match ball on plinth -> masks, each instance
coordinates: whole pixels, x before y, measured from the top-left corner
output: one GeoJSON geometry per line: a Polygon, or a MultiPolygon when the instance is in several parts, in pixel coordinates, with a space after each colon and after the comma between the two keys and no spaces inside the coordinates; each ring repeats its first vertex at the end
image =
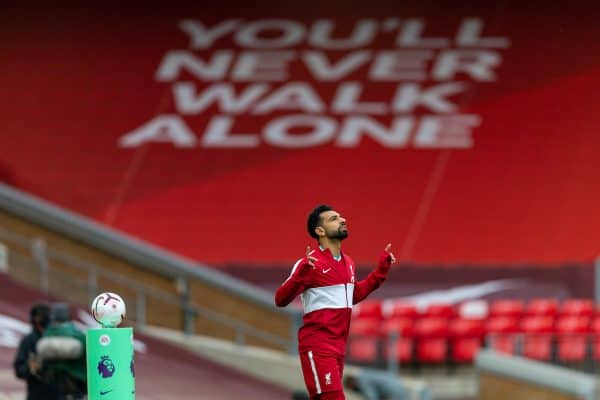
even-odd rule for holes
{"type": "Polygon", "coordinates": [[[119,295],[109,292],[105,292],[98,295],[92,302],[91,310],[93,318],[105,328],[114,328],[121,324],[125,317],[126,313],[126,308],[125,303],[119,295]]]}

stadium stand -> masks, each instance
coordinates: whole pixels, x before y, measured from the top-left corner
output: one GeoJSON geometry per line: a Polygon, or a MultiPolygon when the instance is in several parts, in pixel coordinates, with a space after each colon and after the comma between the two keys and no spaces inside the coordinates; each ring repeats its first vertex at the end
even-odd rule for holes
{"type": "Polygon", "coordinates": [[[303,2],[207,2],[186,1],[166,7],[148,3],[142,8],[104,4],[61,7],[15,3],[2,8],[3,47],[1,108],[4,116],[0,140],[0,250],[9,252],[11,278],[82,305],[99,289],[116,288],[132,306],[132,319],[141,326],[155,326],[293,353],[302,315],[297,303],[284,311],[273,308],[272,293],[308,242],[304,226],[306,212],[318,202],[330,202],[347,216],[352,233],[347,247],[361,276],[371,267],[379,250],[391,240],[400,263],[368,301],[355,308],[348,355],[358,363],[376,366],[464,367],[471,370],[477,355],[491,348],[506,355],[592,371],[600,364],[600,261],[596,262],[600,225],[597,210],[600,86],[597,7],[575,7],[573,2],[530,3],[507,0],[493,6],[485,2],[454,2],[451,8],[423,1],[330,1],[312,7],[303,2]]]}
{"type": "MultiPolygon", "coordinates": [[[[267,398],[276,399],[286,399],[289,391],[283,387],[278,387],[251,377],[238,371],[228,368],[179,348],[136,331],[135,336],[140,345],[136,354],[136,398],[143,400],[174,398],[175,393],[177,399],[184,400],[199,399],[198,389],[202,390],[202,398],[220,400],[229,400],[233,398],[241,398],[259,400],[267,398]]],[[[4,274],[0,274],[0,285],[2,292],[0,299],[0,336],[2,340],[0,344],[0,397],[5,398],[16,398],[24,393],[24,385],[13,378],[12,363],[18,338],[30,329],[27,320],[29,304],[38,301],[57,301],[58,299],[17,283],[4,274]],[[12,341],[7,340],[12,337],[12,341]]],[[[92,317],[81,309],[79,314],[85,316],[77,321],[81,324],[89,324],[92,317]]]]}
{"type": "MultiPolygon", "coordinates": [[[[410,370],[416,365],[428,365],[471,364],[481,349],[488,348],[503,353],[588,371],[593,370],[599,358],[600,317],[594,317],[594,301],[587,299],[567,299],[563,301],[536,298],[529,301],[514,299],[490,300],[488,306],[476,305],[479,310],[489,310],[489,314],[473,313],[469,319],[459,314],[464,304],[440,306],[436,304],[419,312],[416,306],[404,300],[388,306],[391,311],[381,319],[379,313],[367,314],[355,313],[350,334],[349,357],[363,364],[384,365],[391,360],[399,367],[410,370]]],[[[379,310],[374,301],[370,300],[367,310],[379,310]]]]}
{"type": "Polygon", "coordinates": [[[226,338],[232,340],[241,340],[289,350],[294,348],[295,335],[291,334],[293,327],[298,326],[301,315],[297,309],[278,309],[273,306],[272,296],[258,288],[103,226],[0,183],[0,239],[8,248],[11,256],[21,267],[9,269],[8,273],[16,279],[51,293],[68,296],[67,300],[77,304],[85,304],[93,298],[93,294],[108,285],[122,294],[133,310],[130,316],[143,326],[146,323],[226,338]]]}

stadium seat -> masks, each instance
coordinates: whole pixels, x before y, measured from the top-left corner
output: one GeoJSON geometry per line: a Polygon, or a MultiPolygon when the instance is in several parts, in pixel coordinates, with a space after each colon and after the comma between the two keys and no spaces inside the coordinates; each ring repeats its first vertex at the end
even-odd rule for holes
{"type": "Polygon", "coordinates": [[[569,299],[562,302],[560,309],[560,314],[563,316],[582,316],[589,317],[593,316],[594,312],[594,303],[592,300],[580,299],[569,299]]]}
{"type": "Polygon", "coordinates": [[[433,317],[425,317],[416,321],[415,326],[416,348],[416,356],[418,361],[422,363],[438,363],[445,362],[447,358],[448,348],[447,344],[448,332],[448,323],[445,318],[433,317]]]}
{"type": "Polygon", "coordinates": [[[554,322],[553,318],[546,316],[530,316],[528,317],[524,317],[520,322],[523,333],[523,356],[542,361],[550,361],[552,358],[552,341],[554,329],[554,322]]]}
{"type": "Polygon", "coordinates": [[[456,310],[452,304],[442,303],[432,303],[427,306],[423,314],[424,317],[437,318],[444,318],[449,319],[455,317],[457,314],[456,310]]]}
{"type": "Polygon", "coordinates": [[[379,333],[381,321],[376,318],[362,318],[351,321],[348,344],[348,354],[349,358],[356,362],[363,363],[375,363],[378,359],[378,349],[379,333]]]}
{"type": "Polygon", "coordinates": [[[496,351],[511,354],[517,354],[517,338],[520,331],[519,318],[501,316],[489,318],[484,327],[488,344],[488,346],[496,351]]]}
{"type": "Polygon", "coordinates": [[[558,319],[555,324],[557,333],[590,333],[590,325],[591,321],[589,317],[585,316],[566,316],[558,319]]]}
{"type": "Polygon", "coordinates": [[[450,346],[451,352],[450,356],[453,361],[458,362],[472,362],[474,357],[482,346],[484,334],[484,326],[482,321],[470,319],[456,319],[451,322],[449,326],[450,346]]]}
{"type": "Polygon", "coordinates": [[[413,319],[418,316],[418,312],[415,304],[407,302],[395,302],[391,308],[391,312],[389,317],[390,319],[403,318],[409,318],[413,319]]]}
{"type": "Polygon", "coordinates": [[[528,316],[544,316],[553,317],[558,314],[558,301],[554,299],[533,299],[528,302],[526,306],[525,311],[528,316]]]}
{"type": "Polygon", "coordinates": [[[588,339],[590,331],[590,319],[586,316],[568,316],[560,318],[556,323],[557,343],[557,360],[564,362],[580,362],[586,360],[588,339]]]}
{"type": "Polygon", "coordinates": [[[525,306],[523,302],[519,300],[505,299],[496,300],[491,303],[490,310],[490,317],[503,317],[520,318],[524,313],[525,306]]]}
{"type": "Polygon", "coordinates": [[[396,360],[402,363],[410,361],[413,359],[414,342],[414,319],[410,318],[392,318],[392,319],[385,321],[380,332],[382,337],[386,342],[384,346],[384,356],[386,360],[391,349],[389,339],[393,332],[397,334],[397,340],[395,348],[396,360]]]}
{"type": "Polygon", "coordinates": [[[382,304],[380,300],[366,300],[353,307],[353,318],[357,318],[364,319],[362,318],[371,319],[383,320],[382,304]]]}

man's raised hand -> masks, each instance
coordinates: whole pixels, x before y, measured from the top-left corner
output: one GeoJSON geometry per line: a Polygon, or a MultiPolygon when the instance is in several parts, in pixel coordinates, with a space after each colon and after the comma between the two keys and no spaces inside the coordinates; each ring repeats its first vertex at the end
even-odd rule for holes
{"type": "Polygon", "coordinates": [[[313,270],[315,270],[315,264],[317,260],[314,256],[310,255],[312,252],[310,246],[307,246],[306,252],[304,257],[301,261],[298,267],[297,275],[302,279],[307,279],[307,277],[311,275],[313,270]]]}
{"type": "Polygon", "coordinates": [[[384,251],[388,254],[389,258],[390,264],[392,264],[396,262],[396,258],[395,257],[391,251],[391,243],[388,243],[385,248],[384,251]]]}
{"type": "Polygon", "coordinates": [[[379,269],[387,273],[392,264],[396,262],[396,257],[392,254],[391,249],[391,243],[388,243],[385,247],[379,259],[378,266],[379,269]]]}
{"type": "Polygon", "coordinates": [[[312,266],[313,270],[315,268],[315,264],[317,260],[315,257],[310,255],[312,251],[310,246],[311,245],[307,246],[306,253],[307,264],[311,266],[312,266]]]}

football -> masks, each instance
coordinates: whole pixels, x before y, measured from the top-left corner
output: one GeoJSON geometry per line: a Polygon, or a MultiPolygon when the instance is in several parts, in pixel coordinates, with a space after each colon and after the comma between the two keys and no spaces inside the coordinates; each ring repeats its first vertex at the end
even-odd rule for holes
{"type": "Polygon", "coordinates": [[[125,303],[121,297],[114,293],[106,292],[98,295],[92,302],[91,310],[93,318],[104,327],[109,328],[116,327],[121,324],[126,314],[126,308],[125,303]]]}

